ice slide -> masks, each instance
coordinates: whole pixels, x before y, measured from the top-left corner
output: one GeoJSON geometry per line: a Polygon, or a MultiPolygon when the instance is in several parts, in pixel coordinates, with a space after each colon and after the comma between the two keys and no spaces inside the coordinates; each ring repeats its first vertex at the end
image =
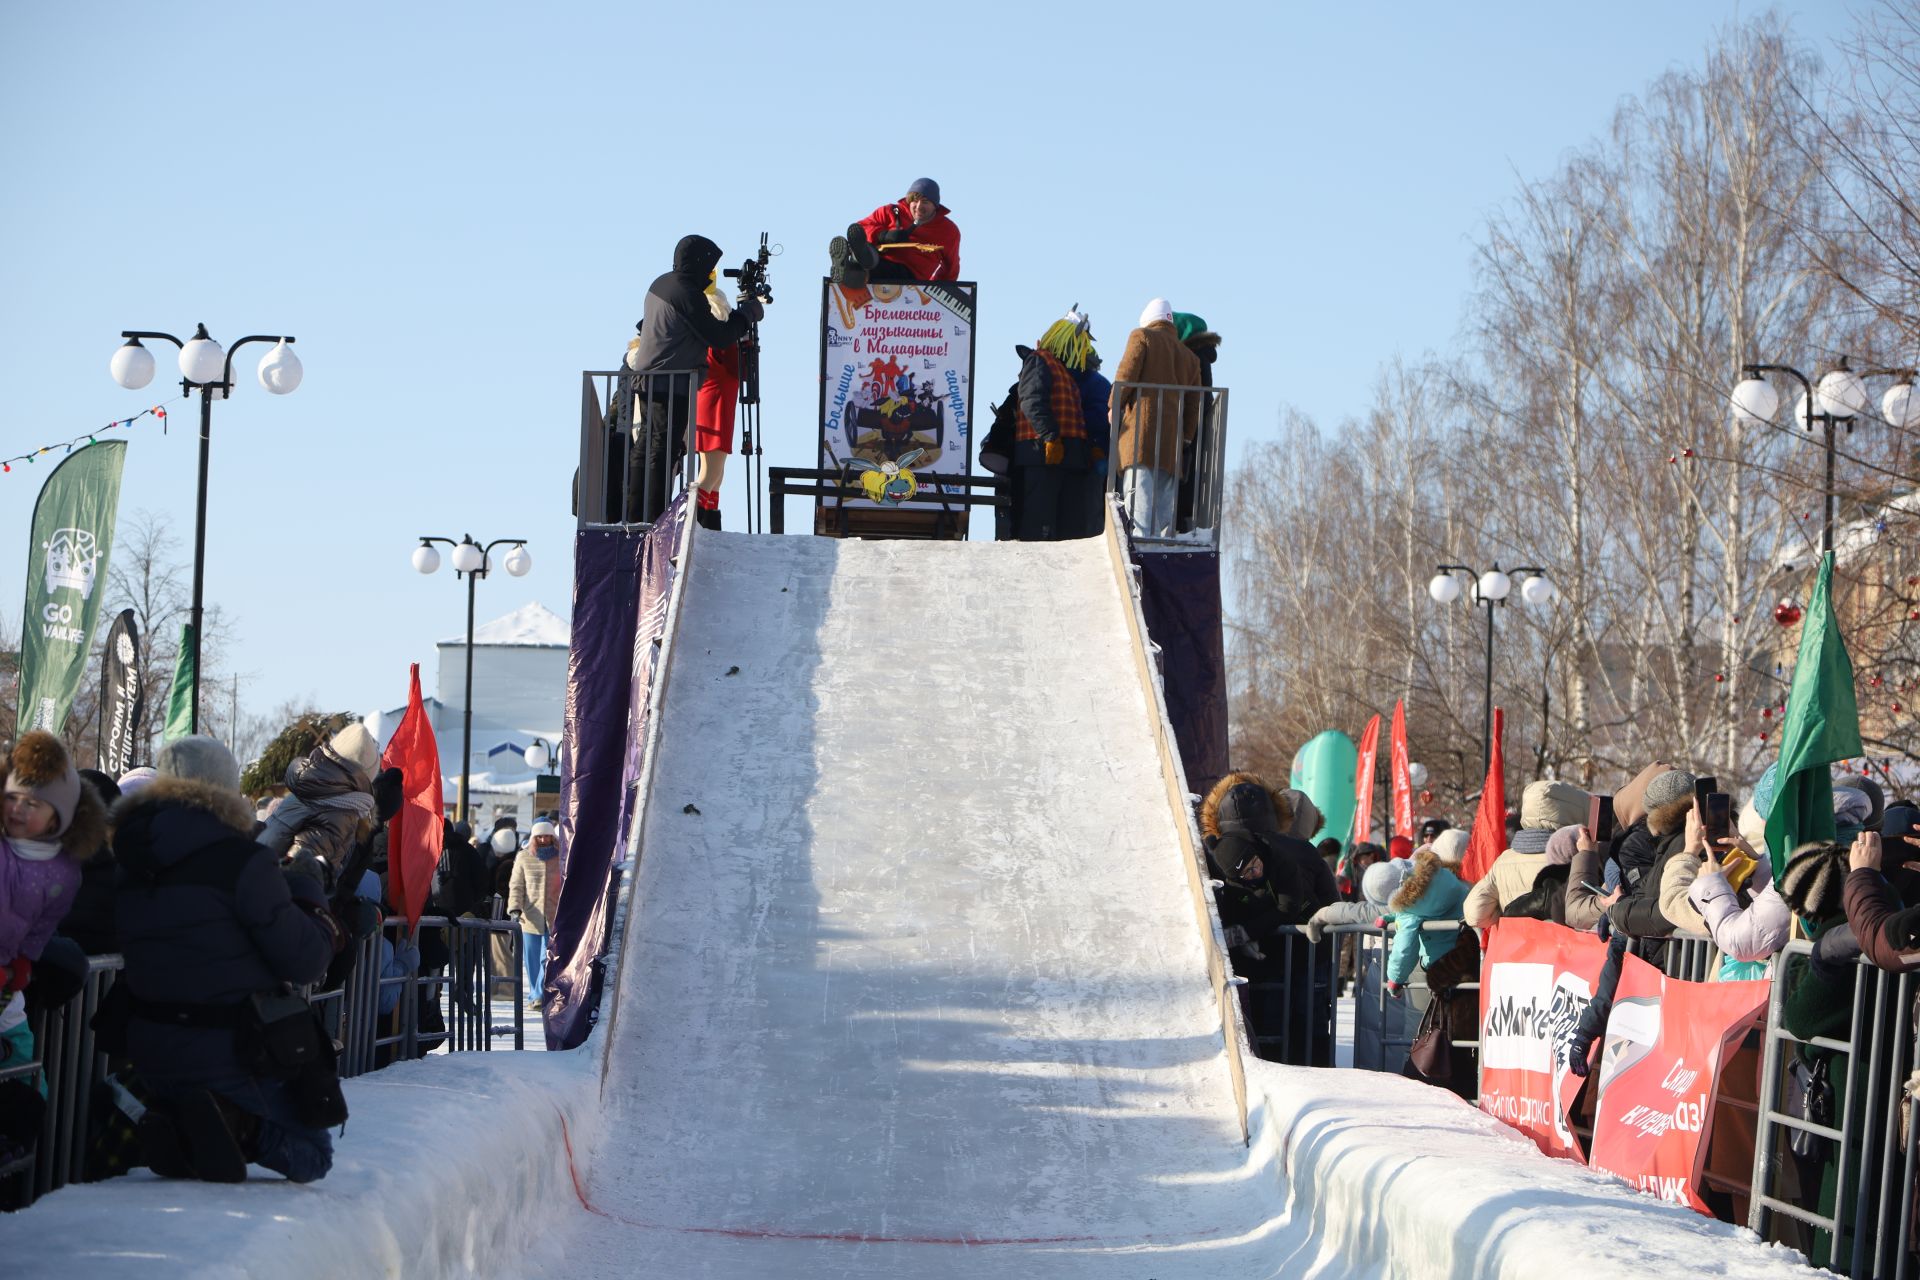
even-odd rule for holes
{"type": "Polygon", "coordinates": [[[330,1178],[304,1189],[264,1176],[232,1188],[131,1177],[65,1190],[0,1223],[0,1265],[10,1274],[85,1277],[237,1276],[868,1277],[1335,1278],[1581,1275],[1807,1277],[1793,1256],[1559,1162],[1444,1093],[1371,1073],[1245,1066],[1248,1132],[1213,968],[1213,921],[1196,903],[1157,697],[1144,663],[1138,618],[1111,540],[1037,546],[755,538],[693,530],[682,564],[644,784],[644,843],[605,1017],[584,1049],[561,1055],[469,1055],[400,1065],[347,1084],[353,1115],[330,1178]]]}

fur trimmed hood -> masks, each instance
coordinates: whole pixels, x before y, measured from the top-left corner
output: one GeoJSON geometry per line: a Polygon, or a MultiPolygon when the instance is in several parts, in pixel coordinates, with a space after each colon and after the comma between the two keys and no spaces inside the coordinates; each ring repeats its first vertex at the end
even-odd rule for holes
{"type": "Polygon", "coordinates": [[[254,826],[253,809],[242,795],[200,780],[161,776],[137,792],[123,797],[113,808],[112,820],[116,828],[125,827],[141,816],[150,816],[161,808],[177,807],[200,811],[211,816],[238,835],[251,837],[254,826]]]}
{"type": "MultiPolygon", "coordinates": [[[[108,817],[105,805],[93,788],[83,782],[79,787],[72,818],[59,840],[62,855],[81,863],[90,862],[105,847],[108,837],[108,817]]],[[[0,756],[0,791],[4,791],[12,766],[8,759],[0,756]]]]}
{"type": "Polygon", "coordinates": [[[1693,809],[1694,799],[1691,794],[1649,810],[1646,816],[1648,834],[1662,838],[1684,830],[1686,815],[1693,809]]]}
{"type": "Polygon", "coordinates": [[[1209,792],[1201,806],[1200,824],[1204,835],[1218,840],[1223,834],[1219,814],[1222,801],[1234,787],[1243,783],[1253,783],[1266,789],[1272,798],[1279,830],[1283,832],[1289,830],[1293,817],[1293,809],[1286,795],[1276,790],[1259,775],[1244,771],[1234,771],[1222,777],[1209,792]]]}
{"type": "Polygon", "coordinates": [[[1412,870],[1395,892],[1389,902],[1390,909],[1397,912],[1411,908],[1424,896],[1441,870],[1452,870],[1429,848],[1423,848],[1414,855],[1412,870]]]}

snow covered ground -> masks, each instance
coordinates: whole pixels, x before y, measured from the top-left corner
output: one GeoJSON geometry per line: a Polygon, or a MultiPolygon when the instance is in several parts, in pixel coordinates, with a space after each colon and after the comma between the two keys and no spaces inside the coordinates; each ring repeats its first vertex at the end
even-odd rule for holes
{"type": "Polygon", "coordinates": [[[237,1188],[160,1182],[145,1174],[66,1190],[0,1222],[0,1265],[10,1274],[86,1277],[527,1276],[1054,1278],[1065,1280],[1436,1277],[1808,1277],[1796,1256],[1537,1152],[1532,1144],[1447,1094],[1392,1076],[1247,1063],[1252,1140],[1243,1142],[1203,952],[1124,628],[1123,602],[1099,543],[915,545],[699,534],[672,657],[659,760],[609,1014],[582,1051],[438,1056],[349,1082],[352,1118],[331,1177],[304,1189],[264,1174],[237,1188]]]}

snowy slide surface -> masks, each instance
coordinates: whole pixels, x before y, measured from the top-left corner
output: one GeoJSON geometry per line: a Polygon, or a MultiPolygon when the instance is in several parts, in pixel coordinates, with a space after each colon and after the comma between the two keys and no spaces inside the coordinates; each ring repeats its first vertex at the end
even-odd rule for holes
{"type": "Polygon", "coordinates": [[[700,535],[687,578],[613,1017],[604,1085],[606,1137],[584,1182],[596,1216],[566,1251],[571,1275],[629,1267],[671,1276],[1113,1275],[1115,1252],[1205,1250],[1217,1275],[1223,1245],[1265,1221],[1263,1197],[1245,1195],[1245,1157],[1216,1008],[1117,584],[1102,540],[1044,545],[889,543],[700,535]]]}

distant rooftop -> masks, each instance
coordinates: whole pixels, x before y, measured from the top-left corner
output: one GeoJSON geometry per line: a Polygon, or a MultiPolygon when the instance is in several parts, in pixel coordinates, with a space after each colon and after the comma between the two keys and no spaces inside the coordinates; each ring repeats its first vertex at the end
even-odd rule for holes
{"type": "MultiPolygon", "coordinates": [[[[566,648],[570,642],[570,626],[567,621],[537,602],[531,602],[509,614],[475,627],[474,645],[566,648]]],[[[439,641],[440,646],[465,646],[465,635],[457,635],[439,641]]]]}

